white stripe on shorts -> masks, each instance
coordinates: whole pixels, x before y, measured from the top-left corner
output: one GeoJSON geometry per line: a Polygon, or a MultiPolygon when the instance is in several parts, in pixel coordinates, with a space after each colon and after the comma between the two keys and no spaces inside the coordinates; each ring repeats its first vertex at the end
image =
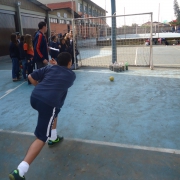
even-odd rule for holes
{"type": "Polygon", "coordinates": [[[54,106],[53,111],[53,112],[48,125],[46,136],[48,137],[49,135],[50,130],[52,122],[54,118],[56,108],[54,106]]]}

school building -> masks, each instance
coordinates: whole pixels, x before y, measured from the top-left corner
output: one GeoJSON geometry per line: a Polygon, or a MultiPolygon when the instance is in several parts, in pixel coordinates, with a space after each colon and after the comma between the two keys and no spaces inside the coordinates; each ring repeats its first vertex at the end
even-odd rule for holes
{"type": "Polygon", "coordinates": [[[106,15],[106,10],[102,8],[90,0],[72,0],[74,1],[66,0],[60,0],[62,1],[56,0],[50,0],[52,1],[46,0],[39,0],[42,2],[48,7],[54,11],[55,10],[57,11],[58,15],[56,18],[51,20],[51,23],[53,23],[51,31],[56,31],[59,29],[57,28],[63,29],[62,26],[57,25],[59,24],[58,17],[66,17],[65,14],[60,12],[63,9],[69,10],[69,14],[70,12],[71,14],[72,19],[73,17],[71,12],[74,11],[74,17],[77,18],[84,18],[80,21],[76,21],[75,23],[76,33],[77,33],[79,37],[86,38],[93,37],[97,37],[98,33],[103,32],[102,30],[106,27],[107,28],[106,18],[96,19],[87,19],[85,18],[91,17],[107,16],[106,15]]]}

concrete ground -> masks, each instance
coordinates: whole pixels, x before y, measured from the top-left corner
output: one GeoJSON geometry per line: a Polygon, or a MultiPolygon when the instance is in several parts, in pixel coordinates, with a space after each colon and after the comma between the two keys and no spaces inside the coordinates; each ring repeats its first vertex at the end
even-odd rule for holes
{"type": "MultiPolygon", "coordinates": [[[[139,68],[129,67],[129,71],[121,73],[115,73],[107,69],[93,68],[82,68],[75,71],[77,78],[74,84],[69,90],[67,98],[59,116],[58,125],[58,134],[63,135],[65,139],[59,146],[49,149],[46,145],[41,153],[33,163],[26,176],[27,180],[33,179],[34,180],[69,180],[73,179],[80,180],[142,180],[180,180],[180,141],[179,136],[180,118],[180,73],[179,69],[174,69],[168,68],[149,70],[149,68],[139,68]],[[109,76],[114,76],[114,82],[109,81],[109,76]]],[[[32,109],[29,103],[29,97],[34,87],[22,81],[16,82],[12,82],[11,77],[11,64],[5,60],[0,62],[0,78],[0,138],[1,142],[0,149],[0,180],[6,180],[9,172],[15,168],[22,160],[30,144],[35,138],[33,135],[37,120],[37,112],[32,109]]]]}

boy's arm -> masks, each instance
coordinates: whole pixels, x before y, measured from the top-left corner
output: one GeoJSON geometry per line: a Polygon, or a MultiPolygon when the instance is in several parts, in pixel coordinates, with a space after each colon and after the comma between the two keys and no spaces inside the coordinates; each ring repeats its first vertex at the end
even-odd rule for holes
{"type": "Polygon", "coordinates": [[[35,87],[38,83],[38,81],[34,80],[31,75],[30,73],[28,76],[28,78],[32,85],[33,84],[35,87]]]}
{"type": "Polygon", "coordinates": [[[49,62],[50,62],[51,65],[57,65],[57,61],[56,60],[52,58],[49,62]]]}

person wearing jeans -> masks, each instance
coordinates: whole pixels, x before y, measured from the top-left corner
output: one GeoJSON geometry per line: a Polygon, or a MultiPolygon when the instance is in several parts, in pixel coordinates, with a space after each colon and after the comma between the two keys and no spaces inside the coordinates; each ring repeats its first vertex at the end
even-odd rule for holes
{"type": "MultiPolygon", "coordinates": [[[[25,180],[25,175],[28,171],[29,167],[34,160],[38,155],[44,146],[47,141],[49,147],[53,147],[53,146],[58,144],[63,141],[63,137],[57,134],[57,121],[58,115],[60,111],[64,104],[64,102],[67,96],[68,90],[73,84],[76,77],[75,73],[70,69],[72,64],[71,55],[65,52],[59,54],[56,62],[53,58],[50,62],[52,64],[40,69],[36,70],[27,77],[35,87],[32,92],[30,100],[32,108],[34,108],[38,113],[37,123],[34,134],[35,134],[36,138],[29,148],[24,158],[20,163],[9,175],[9,180],[25,180]]],[[[28,122],[32,124],[34,122],[28,122]]],[[[50,154],[53,152],[49,152],[49,156],[50,154]]],[[[41,178],[37,177],[38,180],[41,178]]]]}
{"type": "Polygon", "coordinates": [[[27,80],[27,74],[26,76],[27,66],[27,62],[26,58],[22,60],[23,71],[22,74],[25,81],[27,80]]]}
{"type": "Polygon", "coordinates": [[[15,57],[10,58],[12,59],[12,74],[13,82],[20,80],[19,79],[19,59],[15,57]]]}
{"type": "Polygon", "coordinates": [[[22,63],[23,69],[22,74],[25,81],[27,80],[26,69],[27,71],[27,61],[25,56],[26,56],[23,46],[24,44],[24,36],[21,36],[19,45],[20,59],[22,63]]]}
{"type": "Polygon", "coordinates": [[[19,51],[18,47],[17,38],[16,34],[12,33],[11,36],[11,42],[9,48],[10,58],[11,56],[12,62],[12,76],[13,82],[18,81],[19,79],[19,51]]]}

